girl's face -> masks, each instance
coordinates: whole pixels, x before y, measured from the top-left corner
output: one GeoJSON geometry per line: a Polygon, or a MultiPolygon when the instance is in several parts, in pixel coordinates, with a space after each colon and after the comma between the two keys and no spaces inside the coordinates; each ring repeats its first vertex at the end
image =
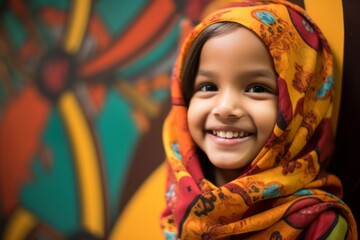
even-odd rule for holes
{"type": "Polygon", "coordinates": [[[190,133],[195,142],[205,153],[213,165],[220,169],[242,169],[256,157],[270,136],[275,124],[278,107],[277,84],[272,59],[267,49],[263,43],[254,33],[243,27],[239,28],[228,33],[211,38],[204,44],[200,57],[199,67],[194,85],[194,93],[190,101],[187,115],[190,133]]]}

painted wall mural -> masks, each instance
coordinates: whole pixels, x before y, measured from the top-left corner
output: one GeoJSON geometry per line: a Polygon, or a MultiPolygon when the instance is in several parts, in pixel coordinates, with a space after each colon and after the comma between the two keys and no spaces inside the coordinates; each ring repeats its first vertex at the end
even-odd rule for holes
{"type": "MultiPolygon", "coordinates": [[[[163,153],[161,139],[162,122],[170,106],[168,101],[170,76],[179,45],[190,28],[209,11],[228,1],[194,0],[142,0],[126,1],[104,0],[93,1],[89,0],[1,0],[0,5],[0,229],[1,239],[143,239],[158,239],[160,232],[158,228],[158,214],[163,205],[163,153]],[[143,225],[142,230],[136,228],[143,225]]],[[[360,9],[360,4],[352,0],[332,0],[337,13],[339,27],[329,27],[337,34],[337,49],[340,79],[343,79],[342,89],[338,87],[339,93],[360,87],[353,75],[358,57],[350,47],[359,41],[359,33],[354,30],[359,24],[354,8],[360,9]]],[[[360,109],[359,94],[350,92],[334,111],[340,111],[339,119],[333,119],[338,128],[337,142],[339,146],[336,154],[337,158],[343,157],[345,151],[350,155],[355,148],[342,144],[344,139],[354,139],[358,144],[359,129],[348,129],[348,117],[352,112],[346,105],[351,102],[360,109]]],[[[347,164],[340,167],[339,160],[335,159],[333,169],[344,179],[345,193],[350,198],[355,196],[351,190],[360,179],[353,171],[348,177],[346,173],[355,163],[348,157],[347,164]]],[[[293,1],[317,14],[319,8],[308,1],[293,1]]],[[[322,19],[326,28],[327,15],[316,17],[322,19]]],[[[327,5],[326,0],[320,0],[317,4],[327,5]]]]}

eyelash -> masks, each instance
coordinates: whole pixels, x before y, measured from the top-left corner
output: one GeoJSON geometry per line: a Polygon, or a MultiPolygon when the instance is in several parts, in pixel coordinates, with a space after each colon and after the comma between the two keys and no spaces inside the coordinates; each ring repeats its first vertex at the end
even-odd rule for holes
{"type": "Polygon", "coordinates": [[[254,93],[272,93],[272,91],[267,87],[263,85],[259,84],[255,85],[252,85],[252,86],[248,88],[247,92],[254,93]],[[257,91],[256,91],[253,89],[257,89],[257,91]]]}
{"type": "MultiPolygon", "coordinates": [[[[246,92],[255,93],[272,93],[272,91],[267,87],[261,84],[257,84],[253,85],[248,88],[247,88],[246,92]]],[[[210,83],[202,83],[197,89],[197,91],[203,92],[218,91],[218,87],[214,84],[210,83]]]]}
{"type": "Polygon", "coordinates": [[[204,83],[200,85],[197,89],[197,91],[205,92],[212,91],[217,91],[218,89],[216,85],[214,84],[208,83],[204,83]],[[210,89],[211,88],[213,89],[210,89]]]}

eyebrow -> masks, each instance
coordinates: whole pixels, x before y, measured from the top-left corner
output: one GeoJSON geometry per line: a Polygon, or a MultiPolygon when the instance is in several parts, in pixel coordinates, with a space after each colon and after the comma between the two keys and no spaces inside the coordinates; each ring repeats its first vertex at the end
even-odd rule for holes
{"type": "Polygon", "coordinates": [[[197,76],[199,75],[206,76],[210,76],[215,75],[210,71],[199,69],[198,69],[197,76]]]}
{"type": "MultiPolygon", "coordinates": [[[[277,75],[277,73],[268,69],[255,69],[251,70],[251,69],[243,73],[239,74],[239,77],[255,77],[260,76],[271,77],[276,77],[277,75]]],[[[214,76],[215,74],[211,71],[200,69],[199,69],[197,73],[197,76],[201,76],[210,77],[214,76]]]]}

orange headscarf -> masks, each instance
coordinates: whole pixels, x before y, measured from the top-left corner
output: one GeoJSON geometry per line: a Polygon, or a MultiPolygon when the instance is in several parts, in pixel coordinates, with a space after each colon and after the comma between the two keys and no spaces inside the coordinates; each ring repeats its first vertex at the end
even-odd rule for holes
{"type": "Polygon", "coordinates": [[[161,226],[167,239],[216,239],[230,236],[234,239],[293,239],[300,238],[311,239],[332,234],[346,234],[347,239],[357,239],[357,230],[354,218],[349,208],[340,199],[342,195],[341,183],[336,176],[326,173],[326,167],[332,153],[333,137],[330,124],[333,96],[333,59],[327,42],[318,28],[300,7],[285,1],[249,1],[235,2],[209,15],[194,29],[185,41],[174,69],[171,92],[172,96],[172,108],[164,124],[163,140],[169,169],[166,196],[167,206],[161,218],[161,226]],[[218,187],[204,177],[196,150],[197,148],[189,133],[187,123],[187,109],[181,87],[180,74],[184,59],[196,37],[208,26],[214,23],[226,21],[235,22],[253,31],[267,46],[273,59],[275,68],[278,75],[279,111],[273,133],[261,151],[241,176],[225,185],[218,187]]]}

